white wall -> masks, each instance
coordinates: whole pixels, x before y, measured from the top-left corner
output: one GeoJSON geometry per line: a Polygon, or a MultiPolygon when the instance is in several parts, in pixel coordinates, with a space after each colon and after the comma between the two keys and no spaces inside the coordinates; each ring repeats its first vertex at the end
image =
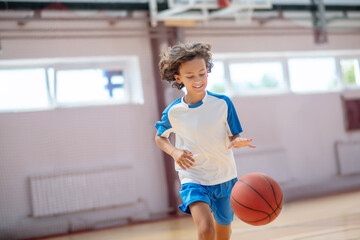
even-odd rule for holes
{"type": "MultiPolygon", "coordinates": [[[[137,181],[137,190],[146,203],[140,208],[150,216],[167,210],[167,198],[164,169],[160,152],[153,140],[154,124],[158,119],[150,46],[145,33],[137,36],[110,38],[7,40],[2,40],[3,52],[0,59],[105,56],[134,55],[139,58],[145,101],[144,105],[134,105],[74,108],[22,113],[0,113],[0,239],[14,239],[61,233],[91,228],[96,223],[113,219],[115,224],[120,223],[122,218],[137,213],[136,209],[128,206],[119,208],[36,219],[30,218],[31,210],[29,189],[27,179],[31,175],[74,169],[75,170],[119,164],[133,163],[137,181]]],[[[264,96],[260,97],[238,97],[233,99],[247,137],[253,137],[258,149],[236,151],[236,158],[240,174],[260,169],[266,171],[281,182],[288,199],[317,194],[320,189],[323,193],[345,189],[360,187],[359,175],[338,177],[334,145],[337,140],[347,141],[360,139],[360,132],[349,134],[345,132],[340,97],[340,93],[323,93],[325,94],[264,96]],[[309,188],[312,184],[317,190],[309,188]]],[[[321,50],[328,49],[360,49],[360,35],[330,35],[328,45],[315,45],[311,34],[287,36],[230,36],[214,33],[205,36],[195,31],[191,33],[184,31],[185,41],[205,41],[212,44],[214,53],[321,50]]],[[[134,29],[146,29],[146,22],[135,25],[134,29]]],[[[94,22],[83,23],[83,27],[87,27],[94,22]]],[[[358,91],[354,94],[360,96],[358,91]]]]}
{"type": "MultiPolygon", "coordinates": [[[[124,38],[74,39],[44,39],[2,40],[2,47],[3,51],[0,59],[12,59],[102,56],[117,56],[128,55],[137,56],[140,62],[141,76],[144,92],[144,105],[120,105],[114,106],[73,108],[34,112],[12,113],[0,113],[0,239],[30,237],[43,234],[53,234],[65,232],[72,229],[83,230],[73,225],[83,225],[85,229],[90,227],[98,221],[108,218],[119,219],[139,214],[139,210],[144,211],[149,215],[167,211],[167,196],[163,163],[160,153],[153,140],[155,130],[154,125],[158,118],[153,73],[149,38],[138,36],[124,38]],[[34,175],[84,169],[106,167],[126,164],[133,165],[133,171],[136,175],[136,188],[140,198],[146,201],[142,207],[136,206],[138,210],[126,206],[122,208],[99,211],[92,213],[82,213],[61,217],[53,217],[42,219],[33,219],[28,217],[31,213],[31,202],[27,178],[34,175]]],[[[134,29],[146,29],[146,22],[135,23],[134,29]]],[[[131,23],[126,26],[131,28],[131,23]]]]}

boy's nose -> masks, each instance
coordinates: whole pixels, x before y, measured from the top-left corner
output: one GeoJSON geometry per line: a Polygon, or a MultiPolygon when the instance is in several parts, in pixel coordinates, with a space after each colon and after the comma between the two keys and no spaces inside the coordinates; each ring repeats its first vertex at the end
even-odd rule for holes
{"type": "Polygon", "coordinates": [[[199,76],[198,76],[196,77],[195,78],[195,82],[201,82],[202,80],[203,79],[199,76]]]}

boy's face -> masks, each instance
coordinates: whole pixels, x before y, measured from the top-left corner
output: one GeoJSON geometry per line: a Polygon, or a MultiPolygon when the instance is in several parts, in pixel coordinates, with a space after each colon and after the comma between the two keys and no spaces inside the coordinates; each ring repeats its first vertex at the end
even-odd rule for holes
{"type": "Polygon", "coordinates": [[[195,59],[182,63],[179,68],[179,75],[174,74],[174,77],[178,83],[182,83],[184,84],[186,89],[187,89],[188,94],[203,94],[205,91],[207,84],[207,76],[208,70],[206,67],[205,60],[202,58],[195,58],[195,59]]]}

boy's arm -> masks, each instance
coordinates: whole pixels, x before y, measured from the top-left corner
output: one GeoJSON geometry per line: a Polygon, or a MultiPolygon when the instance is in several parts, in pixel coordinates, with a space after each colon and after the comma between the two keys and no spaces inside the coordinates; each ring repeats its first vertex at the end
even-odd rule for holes
{"type": "Polygon", "coordinates": [[[240,134],[235,134],[237,135],[229,136],[229,138],[230,142],[231,142],[237,138],[240,137],[240,134]]]}
{"type": "Polygon", "coordinates": [[[169,154],[182,169],[186,170],[186,168],[190,168],[194,165],[192,164],[196,161],[192,158],[193,154],[190,151],[182,149],[177,148],[172,145],[168,138],[159,136],[156,133],[155,137],[155,141],[159,148],[163,150],[165,153],[169,154]]]}
{"type": "Polygon", "coordinates": [[[159,148],[169,155],[172,156],[172,154],[176,149],[170,142],[168,138],[159,136],[156,133],[155,136],[155,141],[159,148]]]}
{"type": "Polygon", "coordinates": [[[231,147],[240,148],[245,147],[256,148],[256,146],[249,144],[252,140],[252,139],[241,138],[239,134],[237,134],[229,137],[230,142],[230,146],[229,144],[228,149],[233,148],[231,147]]]}

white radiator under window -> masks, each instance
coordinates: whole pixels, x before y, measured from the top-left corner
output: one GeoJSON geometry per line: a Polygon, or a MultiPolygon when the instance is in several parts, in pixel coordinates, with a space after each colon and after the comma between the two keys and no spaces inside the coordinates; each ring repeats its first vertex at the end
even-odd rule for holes
{"type": "Polygon", "coordinates": [[[133,175],[131,167],[115,167],[113,168],[73,172],[61,174],[34,176],[29,178],[30,184],[32,204],[32,216],[37,217],[62,214],[101,208],[118,206],[137,202],[137,196],[135,190],[133,175]]]}

